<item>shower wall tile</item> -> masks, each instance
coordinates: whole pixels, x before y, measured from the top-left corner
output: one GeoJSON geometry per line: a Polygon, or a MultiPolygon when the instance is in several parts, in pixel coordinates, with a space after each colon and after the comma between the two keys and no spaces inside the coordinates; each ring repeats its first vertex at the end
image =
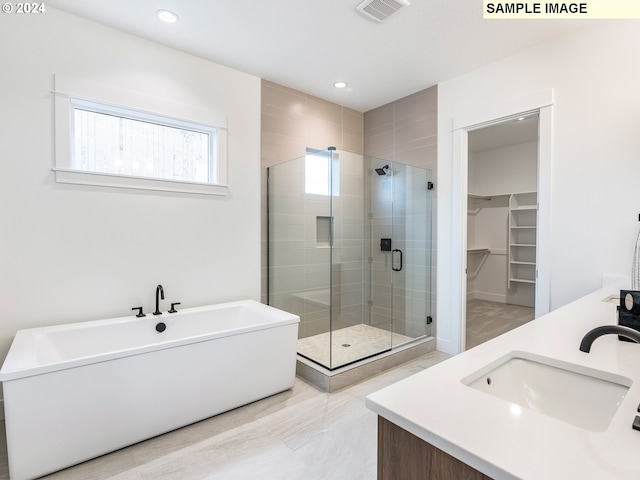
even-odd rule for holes
{"type": "Polygon", "coordinates": [[[390,128],[370,136],[365,133],[364,147],[366,154],[373,157],[385,159],[390,161],[394,161],[393,153],[395,152],[394,143],[394,130],[390,128]]]}
{"type": "Polygon", "coordinates": [[[268,81],[262,80],[262,106],[263,168],[265,165],[265,147],[267,145],[269,166],[303,156],[306,147],[317,148],[325,148],[331,145],[339,149],[362,154],[363,144],[364,115],[362,113],[268,81]],[[287,150],[279,153],[275,147],[279,144],[290,145],[295,142],[286,142],[272,135],[278,135],[301,140],[300,149],[292,154],[287,150]],[[346,143],[350,144],[348,149],[346,143]]]}
{"type": "Polygon", "coordinates": [[[364,213],[364,208],[362,202],[346,202],[342,206],[342,210],[341,215],[343,219],[343,222],[356,221],[361,221],[362,217],[364,213]]]}
{"type": "Polygon", "coordinates": [[[343,239],[354,239],[360,242],[363,237],[364,239],[364,224],[361,219],[357,220],[352,223],[345,223],[343,226],[343,239]]]}
{"type": "Polygon", "coordinates": [[[343,272],[343,281],[344,285],[350,285],[348,284],[359,285],[361,289],[363,270],[364,266],[362,262],[352,262],[355,264],[352,266],[348,264],[343,272]]]}
{"type": "Polygon", "coordinates": [[[271,135],[277,135],[296,138],[302,140],[304,140],[306,132],[304,120],[304,116],[297,116],[293,117],[288,115],[281,115],[279,111],[272,109],[274,113],[268,113],[263,111],[261,116],[262,128],[267,131],[271,135]]]}
{"type": "MultiPolygon", "coordinates": [[[[363,138],[364,125],[363,120],[364,116],[363,113],[357,111],[352,109],[347,108],[343,108],[343,125],[345,132],[352,136],[357,136],[363,138]]],[[[344,150],[351,151],[346,149],[344,150]]]]}
{"type": "Polygon", "coordinates": [[[358,306],[362,305],[362,290],[346,291],[343,290],[341,293],[341,300],[344,307],[351,306],[358,306]]]}
{"type": "Polygon", "coordinates": [[[263,110],[273,111],[278,110],[282,111],[282,115],[288,115],[293,117],[297,116],[301,117],[305,115],[305,107],[306,95],[293,89],[273,83],[263,81],[262,86],[262,97],[261,101],[263,110]]]}
{"type": "Polygon", "coordinates": [[[304,204],[298,201],[296,201],[298,197],[294,195],[287,196],[274,196],[272,199],[272,210],[271,215],[275,218],[282,222],[287,222],[299,221],[299,218],[286,218],[284,217],[299,216],[304,216],[305,214],[304,204]]]}
{"type": "Polygon", "coordinates": [[[340,139],[340,144],[342,144],[342,130],[341,125],[323,119],[312,117],[307,117],[305,124],[305,135],[306,147],[321,150],[328,148],[330,146],[336,146],[336,139],[340,139]]]}
{"type": "MultiPolygon", "coordinates": [[[[340,252],[341,261],[348,261],[361,260],[363,256],[362,253],[362,245],[351,247],[343,247],[340,252]]],[[[362,243],[362,240],[359,242],[362,243]]]]}
{"type": "Polygon", "coordinates": [[[363,180],[362,173],[357,174],[353,174],[346,172],[342,172],[340,190],[340,196],[344,197],[346,201],[353,202],[358,202],[360,206],[362,206],[363,184],[363,180]]]}
{"type": "Polygon", "coordinates": [[[395,119],[395,105],[391,103],[377,108],[365,113],[364,118],[364,135],[365,139],[368,137],[374,136],[382,132],[392,129],[395,119]]]}
{"type": "Polygon", "coordinates": [[[262,159],[262,164],[265,168],[280,162],[299,156],[300,148],[304,149],[305,141],[305,96],[294,90],[280,86],[266,89],[263,83],[262,94],[262,123],[261,127],[262,159]]]}
{"type": "Polygon", "coordinates": [[[306,143],[305,139],[288,136],[269,133],[262,133],[261,147],[262,165],[263,169],[282,163],[281,158],[287,158],[292,159],[300,156],[298,152],[306,150],[306,143]]]}
{"type": "Polygon", "coordinates": [[[362,154],[351,154],[353,153],[342,151],[340,158],[340,167],[343,174],[350,175],[358,176],[360,178],[359,193],[363,190],[362,177],[364,170],[364,164],[362,154]]]}
{"type": "Polygon", "coordinates": [[[278,228],[272,228],[273,232],[272,239],[279,241],[287,241],[296,240],[303,241],[305,237],[305,232],[304,225],[300,223],[290,223],[288,224],[281,224],[276,227],[278,228]]]}
{"type": "Polygon", "coordinates": [[[436,167],[437,149],[437,145],[432,145],[428,146],[420,147],[414,149],[402,150],[396,150],[395,157],[396,161],[407,164],[421,167],[422,168],[427,168],[430,170],[435,171],[436,167]]]}
{"type": "Polygon", "coordinates": [[[394,102],[396,121],[411,118],[421,117],[425,115],[425,112],[437,111],[437,87],[432,87],[427,89],[417,92],[394,102]]]}
{"type": "Polygon", "coordinates": [[[419,117],[414,117],[396,121],[395,126],[395,142],[396,148],[404,148],[409,149],[432,144],[435,140],[435,135],[428,133],[437,131],[437,120],[435,115],[424,115],[419,117]]]}
{"type": "Polygon", "coordinates": [[[364,118],[364,150],[366,155],[406,163],[423,168],[427,168],[433,158],[432,151],[426,148],[436,145],[437,139],[437,87],[432,87],[365,113],[364,118]],[[403,152],[402,160],[396,156],[403,152]]]}
{"type": "Polygon", "coordinates": [[[343,122],[342,117],[343,107],[339,105],[329,102],[310,96],[306,96],[306,109],[305,114],[310,118],[315,118],[341,126],[343,122]]]}
{"type": "Polygon", "coordinates": [[[343,111],[343,150],[350,152],[363,153],[364,138],[363,131],[364,129],[363,114],[354,110],[345,108],[343,111]]]}

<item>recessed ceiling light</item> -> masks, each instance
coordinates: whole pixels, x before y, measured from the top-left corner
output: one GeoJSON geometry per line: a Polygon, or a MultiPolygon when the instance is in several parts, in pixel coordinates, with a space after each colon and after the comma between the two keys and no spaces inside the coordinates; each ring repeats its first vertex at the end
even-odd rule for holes
{"type": "Polygon", "coordinates": [[[157,11],[157,15],[159,19],[166,23],[173,23],[177,22],[178,18],[177,14],[171,11],[164,9],[162,9],[157,11]]]}
{"type": "Polygon", "coordinates": [[[342,89],[348,86],[347,82],[341,81],[337,81],[339,82],[335,82],[334,85],[335,88],[342,89]]]}

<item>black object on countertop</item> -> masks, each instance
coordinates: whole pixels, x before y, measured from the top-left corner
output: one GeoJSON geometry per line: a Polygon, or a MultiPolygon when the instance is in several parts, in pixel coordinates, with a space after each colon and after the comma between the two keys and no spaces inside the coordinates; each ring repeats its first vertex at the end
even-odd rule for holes
{"type": "MultiPolygon", "coordinates": [[[[640,332],[640,291],[628,290],[620,290],[620,303],[617,307],[618,324],[622,326],[628,327],[640,332]],[[626,302],[627,298],[631,299],[632,302],[629,306],[626,302]]],[[[619,340],[630,342],[631,340],[625,337],[619,336],[619,340]]]]}

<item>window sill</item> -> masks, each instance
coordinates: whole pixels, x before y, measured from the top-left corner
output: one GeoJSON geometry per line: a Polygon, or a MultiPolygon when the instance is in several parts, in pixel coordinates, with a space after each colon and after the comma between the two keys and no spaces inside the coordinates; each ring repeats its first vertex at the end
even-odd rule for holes
{"type": "Polygon", "coordinates": [[[225,185],[171,180],[102,173],[84,171],[54,168],[56,182],[59,183],[135,189],[208,195],[226,196],[229,188],[225,185]]]}

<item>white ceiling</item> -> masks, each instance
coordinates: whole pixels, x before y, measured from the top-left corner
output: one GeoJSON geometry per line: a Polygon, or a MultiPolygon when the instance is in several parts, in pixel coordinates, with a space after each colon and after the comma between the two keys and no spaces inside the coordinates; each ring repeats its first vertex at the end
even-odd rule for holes
{"type": "Polygon", "coordinates": [[[536,114],[520,119],[512,119],[478,129],[470,131],[468,135],[468,149],[472,151],[479,151],[504,147],[538,140],[538,126],[539,116],[536,114]]]}
{"type": "Polygon", "coordinates": [[[47,0],[48,5],[260,77],[363,112],[439,83],[542,42],[588,25],[588,21],[536,20],[482,20],[482,0],[411,0],[411,5],[380,24],[364,16],[355,9],[360,0],[47,0]],[[163,24],[154,13],[161,8],[172,10],[180,16],[176,24],[163,24]],[[345,90],[336,90],[332,84],[338,80],[348,81],[349,85],[345,90]]]}

